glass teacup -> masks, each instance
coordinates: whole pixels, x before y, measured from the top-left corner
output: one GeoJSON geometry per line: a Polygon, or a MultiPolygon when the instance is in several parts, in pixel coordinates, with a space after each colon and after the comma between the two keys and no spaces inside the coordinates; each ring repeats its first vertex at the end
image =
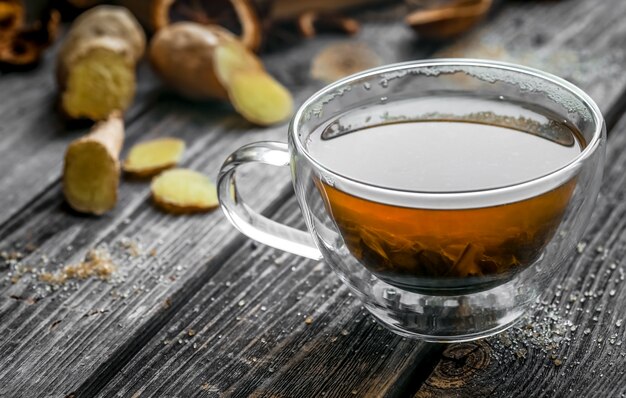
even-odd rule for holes
{"type": "MultiPolygon", "coordinates": [[[[308,258],[325,260],[380,322],[401,335],[440,342],[466,341],[494,334],[514,324],[562,264],[584,231],[600,187],[604,160],[605,123],[597,106],[583,91],[556,76],[521,66],[482,60],[444,59],[396,64],[362,72],[332,84],[312,96],[299,108],[289,127],[288,143],[260,142],[245,146],[233,153],[223,165],[218,182],[220,205],[232,223],[243,233],[260,242],[308,258]],[[353,168],[340,169],[337,148],[343,136],[358,134],[373,128],[386,129],[394,123],[426,123],[411,125],[418,131],[443,121],[444,130],[435,130],[432,146],[442,145],[445,130],[459,127],[459,123],[516,131],[542,145],[559,145],[565,150],[579,149],[565,161],[555,164],[551,152],[531,151],[532,158],[515,163],[516,147],[498,156],[510,156],[512,161],[496,165],[466,163],[466,168],[492,175],[490,186],[459,178],[439,188],[435,183],[446,180],[446,171],[428,180],[418,178],[420,172],[429,173],[429,163],[416,167],[410,152],[388,158],[389,168],[406,165],[411,173],[400,173],[400,182],[382,179],[375,181],[358,175],[369,163],[357,157],[353,168]],[[237,194],[234,177],[237,166],[252,162],[291,167],[295,192],[309,231],[296,230],[266,219],[249,208],[237,194]],[[527,175],[512,182],[503,178],[522,170],[527,175]],[[533,166],[554,163],[547,173],[533,166]],[[410,179],[411,185],[405,185],[401,178],[410,179]]],[[[346,156],[376,156],[376,149],[348,145],[346,156]]],[[[421,157],[428,158],[429,141],[422,136],[420,148],[421,157]]],[[[495,137],[506,149],[510,139],[496,131],[495,137]]]]}

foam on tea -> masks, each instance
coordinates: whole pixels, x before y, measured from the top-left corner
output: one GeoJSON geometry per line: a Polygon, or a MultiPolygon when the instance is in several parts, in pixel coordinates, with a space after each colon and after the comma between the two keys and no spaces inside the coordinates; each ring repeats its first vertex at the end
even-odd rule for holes
{"type": "MultiPolygon", "coordinates": [[[[463,290],[463,280],[481,278],[488,282],[506,278],[536,261],[558,227],[575,185],[575,180],[569,180],[560,186],[531,198],[481,208],[437,209],[396,206],[359,197],[322,182],[318,184],[326,205],[350,252],[367,268],[388,282],[407,288],[428,284],[428,280],[457,280],[462,282],[451,285],[463,290]]],[[[341,134],[314,134],[308,141],[307,149],[313,158],[337,174],[368,184],[397,190],[446,193],[484,190],[522,183],[551,173],[570,163],[583,149],[584,144],[579,135],[567,125],[541,114],[534,118],[490,117],[485,119],[498,124],[481,122],[477,117],[450,119],[433,118],[383,123],[354,130],[345,129],[341,134]]]]}

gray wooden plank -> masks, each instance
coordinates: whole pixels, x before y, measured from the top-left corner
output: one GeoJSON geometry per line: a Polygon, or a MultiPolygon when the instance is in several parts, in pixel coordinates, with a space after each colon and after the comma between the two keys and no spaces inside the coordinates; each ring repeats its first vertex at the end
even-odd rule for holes
{"type": "Polygon", "coordinates": [[[453,345],[448,348],[433,373],[420,388],[415,397],[504,396],[547,397],[626,397],[626,308],[623,304],[626,299],[626,204],[624,200],[626,194],[626,115],[617,125],[609,140],[606,173],[598,203],[588,230],[578,249],[567,261],[562,272],[554,279],[529,318],[512,330],[483,342],[453,345]]]}
{"type": "MultiPolygon", "coordinates": [[[[425,345],[408,347],[383,330],[376,330],[367,322],[354,332],[371,334],[339,341],[334,339],[343,326],[362,316],[356,307],[339,320],[337,314],[345,314],[344,298],[330,296],[321,301],[319,286],[312,285],[305,290],[305,297],[312,296],[311,301],[302,300],[291,306],[277,301],[294,293],[267,286],[303,286],[317,265],[312,262],[292,260],[293,256],[280,256],[280,265],[272,263],[272,256],[279,255],[269,249],[247,259],[239,252],[223,269],[233,269],[232,278],[220,273],[212,279],[213,286],[206,287],[133,358],[102,392],[101,396],[137,394],[141,396],[218,396],[231,394],[235,396],[322,396],[349,396],[354,390],[358,396],[406,393],[406,379],[416,379],[428,372],[429,360],[424,358],[425,345]],[[321,328],[313,337],[301,318],[320,307],[324,309],[321,328]],[[285,263],[309,267],[309,274],[287,273],[285,263]],[[378,358],[380,340],[386,340],[388,353],[384,359],[378,358]],[[421,362],[400,363],[398,355],[419,358],[421,362]],[[265,274],[258,267],[264,252],[267,257],[265,274]],[[364,360],[357,359],[352,349],[357,343],[364,360]],[[191,327],[197,333],[199,343],[186,334],[191,327]],[[248,271],[240,275],[238,264],[242,260],[248,271]],[[398,373],[404,373],[405,380],[397,380],[398,373]],[[237,306],[239,300],[245,300],[241,308],[237,306]],[[376,386],[384,378],[388,383],[376,386]],[[246,302],[252,294],[252,303],[246,302]],[[264,306],[269,314],[262,312],[264,306]]],[[[617,67],[624,54],[615,54],[605,46],[587,53],[588,44],[598,45],[593,20],[611,19],[610,12],[624,13],[626,4],[615,2],[612,10],[594,6],[596,2],[580,1],[576,5],[550,2],[533,5],[514,3],[471,39],[451,50],[462,47],[465,54],[484,54],[486,45],[491,46],[497,36],[505,46],[516,44],[505,58],[489,52],[485,57],[524,63],[561,75],[575,82],[591,94],[606,112],[622,106],[620,100],[625,82],[617,67]],[[520,38],[520,25],[525,33],[549,29],[560,34],[547,35],[544,40],[520,38]],[[580,54],[576,66],[587,68],[584,73],[578,73],[574,66],[552,60],[573,53],[580,54]],[[572,28],[572,21],[590,13],[595,16],[572,28]],[[600,71],[590,67],[592,61],[605,65],[600,71]],[[512,16],[520,22],[510,26],[512,16]],[[613,80],[606,81],[607,73],[613,80]]],[[[464,345],[455,345],[453,351],[447,351],[437,371],[447,364],[449,377],[458,376],[447,385],[463,384],[467,374],[488,363],[498,363],[498,358],[475,348],[485,343],[464,345]],[[469,353],[478,359],[466,362],[469,353]]],[[[616,31],[604,35],[612,38],[606,42],[625,42],[624,26],[604,25],[616,31]]],[[[449,396],[480,395],[487,390],[466,388],[449,396]]],[[[429,354],[436,354],[438,349],[428,346],[429,354]]],[[[431,396],[437,396],[446,390],[438,390],[431,396]]],[[[506,384],[502,378],[493,378],[499,382],[506,384]]],[[[294,216],[287,211],[284,217],[294,216]]]]}
{"type": "MultiPolygon", "coordinates": [[[[104,355],[124,342],[121,336],[139,337],[130,333],[140,333],[142,324],[136,317],[161,316],[161,304],[176,292],[184,293],[185,285],[195,278],[201,278],[202,270],[211,266],[208,260],[219,253],[236,235],[219,211],[206,216],[188,217],[173,217],[160,213],[149,204],[148,184],[144,182],[128,182],[122,187],[116,211],[102,218],[83,217],[68,210],[62,201],[58,187],[47,192],[3,229],[4,243],[8,249],[23,247],[27,242],[39,247],[21,262],[37,266],[45,255],[51,261],[45,269],[52,270],[80,260],[86,250],[102,243],[109,243],[113,251],[123,236],[137,237],[162,253],[158,258],[139,257],[139,264],[121,253],[119,274],[126,276],[119,282],[107,283],[91,280],[51,294],[46,291],[47,286],[36,283],[27,276],[14,285],[6,285],[0,303],[2,346],[3,360],[12,364],[3,375],[21,387],[37,387],[40,392],[56,390],[49,384],[60,383],[53,376],[59,376],[57,368],[75,370],[61,376],[71,378],[91,372],[94,363],[89,351],[104,355]],[[93,308],[109,310],[112,316],[87,318],[100,321],[97,330],[109,330],[109,337],[96,335],[83,316],[93,308]],[[42,297],[34,306],[10,297],[42,297]],[[42,375],[41,379],[34,380],[26,375],[18,377],[26,368],[42,375]],[[63,321],[52,330],[47,327],[59,319],[63,321]],[[65,346],[64,356],[55,350],[65,346]],[[37,333],[38,329],[47,333],[37,333]]],[[[206,129],[206,118],[217,119],[216,111],[209,112],[165,100],[130,126],[131,134],[146,137],[173,134],[191,143],[185,164],[214,176],[225,153],[250,140],[250,136],[241,134],[241,124],[236,118],[206,129]]],[[[258,139],[276,138],[283,133],[280,127],[251,134],[258,139]]],[[[264,179],[258,178],[250,184],[252,189],[262,190],[268,184],[277,183],[270,177],[264,179]]],[[[278,191],[264,197],[260,196],[252,203],[267,206],[278,197],[278,191]]],[[[65,388],[66,383],[62,383],[55,388],[65,388]]]]}
{"type": "MultiPolygon", "coordinates": [[[[58,45],[47,52],[39,67],[28,71],[8,73],[0,76],[0,137],[0,169],[4,171],[0,176],[0,186],[2,190],[0,197],[0,225],[8,220],[38,195],[59,181],[64,151],[70,141],[85,133],[86,127],[68,129],[62,117],[55,111],[58,95],[54,74],[55,55],[58,45]]],[[[126,122],[130,123],[154,101],[155,80],[151,75],[147,64],[143,63],[139,69],[137,94],[133,104],[125,116],[126,122]]]]}
{"type": "MultiPolygon", "coordinates": [[[[147,204],[145,185],[130,183],[123,185],[121,205],[115,213],[98,221],[64,213],[57,188],[48,190],[3,230],[7,247],[32,240],[41,247],[39,251],[31,254],[23,263],[35,260],[44,252],[52,252],[60,264],[77,260],[85,249],[101,242],[115,243],[122,236],[140,237],[154,246],[164,255],[160,260],[170,264],[157,264],[159,260],[147,258],[123,263],[120,272],[126,274],[125,281],[111,285],[96,281],[82,282],[67,292],[57,292],[31,305],[27,299],[32,292],[26,281],[4,290],[7,302],[2,304],[2,319],[10,319],[2,330],[3,378],[12,382],[5,387],[19,397],[18,389],[29,387],[29,396],[44,391],[51,394],[72,392],[82,385],[82,391],[95,391],[116,369],[116,363],[128,360],[149,337],[179,311],[183,302],[217,271],[223,262],[220,256],[242,241],[232,241],[233,232],[218,215],[188,218],[183,221],[154,212],[147,204]],[[193,250],[189,250],[188,239],[182,239],[182,233],[192,238],[193,250]],[[186,269],[177,270],[172,264],[187,265],[186,269]],[[83,318],[95,309],[107,310],[83,318]],[[62,250],[71,244],[75,252],[62,250]],[[152,276],[148,271],[152,265],[156,267],[152,276]],[[215,257],[215,261],[206,261],[209,256],[215,257]],[[132,293],[127,299],[122,296],[132,293]]],[[[131,126],[130,135],[138,138],[144,130],[149,135],[166,134],[165,128],[180,129],[199,140],[192,148],[193,155],[187,161],[214,175],[222,158],[233,149],[245,142],[266,138],[284,138],[283,132],[278,129],[266,132],[239,134],[247,129],[233,121],[232,130],[227,132],[222,128],[207,132],[211,138],[195,137],[205,132],[218,118],[216,114],[204,115],[206,107],[198,106],[191,110],[177,103],[166,103],[131,126]],[[238,134],[237,139],[221,138],[224,134],[238,134]]],[[[413,46],[410,32],[399,25],[379,24],[363,34],[377,47],[391,55],[385,61],[408,59],[422,54],[419,46],[413,46]],[[387,37],[400,37],[391,43],[387,37]]],[[[268,64],[282,78],[307,76],[308,63],[316,49],[332,40],[321,38],[268,60],[268,64]]],[[[278,197],[275,189],[267,190],[268,181],[255,175],[251,186],[260,194],[268,192],[268,198],[252,201],[258,206],[267,206],[278,197]]],[[[620,93],[623,86],[617,72],[601,76],[616,82],[610,89],[620,93]]],[[[540,8],[528,13],[521,9],[522,18],[531,18],[541,13],[540,8]]],[[[591,79],[582,85],[593,93],[595,80],[591,79]]],[[[314,86],[308,85],[299,91],[301,100],[314,86]]],[[[606,110],[614,97],[606,96],[606,110]]],[[[511,36],[516,32],[509,28],[505,33],[511,36]]],[[[589,1],[578,4],[590,5],[589,1]]]]}
{"type": "MultiPolygon", "coordinates": [[[[178,307],[222,266],[226,254],[233,252],[243,240],[217,211],[204,216],[174,217],[160,213],[150,206],[147,183],[129,181],[122,183],[119,202],[115,211],[101,218],[85,217],[69,211],[62,201],[59,187],[53,184],[0,227],[1,249],[23,251],[27,255],[16,264],[7,263],[0,269],[3,285],[0,294],[0,379],[8,381],[0,386],[0,396],[42,396],[67,394],[83,386],[87,396],[97,389],[147,340],[176,313],[178,307]],[[30,274],[11,284],[16,269],[27,265],[52,270],[79,261],[87,250],[107,243],[119,268],[112,281],[91,280],[74,282],[53,292],[30,274]],[[134,258],[123,246],[125,236],[142,242],[146,249],[143,255],[134,258]],[[156,258],[146,254],[152,249],[158,250],[156,258]]],[[[249,141],[286,138],[286,127],[282,125],[267,129],[253,128],[228,111],[228,107],[211,103],[191,104],[165,95],[127,126],[128,144],[150,137],[172,135],[184,138],[189,144],[184,164],[214,176],[226,155],[249,141]]],[[[287,169],[281,171],[251,171],[248,176],[251,205],[272,210],[273,204],[284,199],[283,189],[289,187],[287,169]]],[[[311,42],[288,51],[267,56],[269,70],[290,69],[291,63],[309,59],[331,36],[311,42]]],[[[397,44],[407,58],[422,51],[404,45],[413,38],[400,24],[371,27],[359,39],[375,43],[381,40],[381,31],[390,32],[400,39],[397,44]]],[[[295,90],[299,103],[320,86],[320,82],[300,81],[301,74],[286,82],[295,90]]],[[[400,54],[395,46],[386,46],[387,54],[400,54]]],[[[388,62],[395,60],[380,54],[388,62]]]]}
{"type": "Polygon", "coordinates": [[[615,88],[624,86],[626,79],[622,66],[626,60],[626,26],[623,22],[626,12],[626,3],[619,1],[607,1],[603,2],[580,0],[573,2],[569,1],[549,2],[510,2],[486,25],[436,54],[440,57],[458,57],[492,59],[522,64],[553,73],[582,87],[594,98],[607,118],[607,124],[611,127],[622,112],[612,113],[624,105],[623,91],[615,88]]]}
{"type": "MultiPolygon", "coordinates": [[[[230,258],[201,290],[191,298],[180,313],[165,326],[99,396],[149,396],[185,397],[196,396],[269,396],[310,397],[377,396],[391,390],[409,367],[414,367],[428,359],[439,348],[407,340],[383,329],[368,316],[360,303],[324,263],[302,259],[249,241],[230,258]]],[[[274,217],[298,228],[305,227],[296,202],[292,197],[274,217]]]]}
{"type": "MultiPolygon", "coordinates": [[[[8,220],[21,209],[28,205],[32,199],[54,186],[59,181],[64,151],[69,142],[87,131],[87,127],[69,128],[56,111],[58,93],[54,77],[55,56],[62,38],[47,52],[38,67],[28,71],[7,73],[0,75],[0,115],[0,135],[0,167],[4,172],[0,177],[0,183],[3,193],[0,197],[0,225],[8,220]]],[[[325,35],[307,43],[295,52],[300,57],[283,64],[281,55],[268,57],[268,68],[284,83],[293,89],[312,83],[309,77],[309,62],[312,56],[327,44],[337,40],[336,36],[325,35]]],[[[390,32],[384,26],[370,28],[361,38],[371,44],[376,53],[387,63],[410,58],[424,53],[424,49],[414,49],[406,45],[412,38],[411,33],[396,25],[390,32]],[[375,36],[377,32],[387,32],[399,39],[397,45],[389,46],[375,36]]],[[[125,117],[127,125],[153,104],[159,94],[158,85],[146,61],[140,64],[138,72],[138,88],[135,100],[125,117]]]]}

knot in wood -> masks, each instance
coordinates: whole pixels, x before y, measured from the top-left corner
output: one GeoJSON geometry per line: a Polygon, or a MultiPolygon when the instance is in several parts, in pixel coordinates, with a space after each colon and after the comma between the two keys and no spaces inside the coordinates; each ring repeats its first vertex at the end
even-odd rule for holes
{"type": "Polygon", "coordinates": [[[490,362],[491,350],[487,344],[483,342],[468,342],[466,343],[454,344],[444,351],[442,359],[435,369],[428,382],[433,386],[444,389],[459,388],[469,381],[477,371],[487,368],[490,362]]]}

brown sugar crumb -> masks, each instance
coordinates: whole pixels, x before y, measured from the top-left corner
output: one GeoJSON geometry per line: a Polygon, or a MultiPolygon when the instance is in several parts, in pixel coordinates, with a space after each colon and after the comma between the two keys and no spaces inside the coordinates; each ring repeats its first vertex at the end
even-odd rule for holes
{"type": "Polygon", "coordinates": [[[311,316],[307,316],[309,317],[306,317],[305,322],[304,320],[305,324],[309,325],[313,323],[313,318],[311,316]]]}
{"type": "Polygon", "coordinates": [[[12,250],[14,251],[4,251],[0,252],[0,257],[6,263],[14,263],[20,260],[24,257],[24,254],[18,251],[12,250]]]}
{"type": "Polygon", "coordinates": [[[108,252],[104,249],[95,249],[89,251],[83,261],[77,264],[69,265],[58,271],[53,273],[45,272],[39,275],[39,280],[43,282],[54,284],[63,284],[68,280],[80,280],[92,277],[96,277],[103,280],[107,279],[115,272],[117,268],[111,260],[108,252]]]}
{"type": "Polygon", "coordinates": [[[141,249],[139,244],[135,241],[128,238],[123,238],[120,242],[121,245],[131,257],[139,257],[141,254],[141,249]]]}
{"type": "Polygon", "coordinates": [[[192,337],[195,336],[196,332],[194,331],[196,330],[190,329],[188,331],[188,336],[192,337]]]}
{"type": "Polygon", "coordinates": [[[172,303],[171,299],[170,298],[166,298],[162,304],[163,308],[165,309],[169,309],[171,307],[172,303]]]}
{"type": "Polygon", "coordinates": [[[22,265],[18,264],[15,268],[11,275],[9,280],[11,284],[15,284],[19,282],[24,275],[31,273],[35,272],[34,271],[32,267],[28,265],[22,265]]]}

